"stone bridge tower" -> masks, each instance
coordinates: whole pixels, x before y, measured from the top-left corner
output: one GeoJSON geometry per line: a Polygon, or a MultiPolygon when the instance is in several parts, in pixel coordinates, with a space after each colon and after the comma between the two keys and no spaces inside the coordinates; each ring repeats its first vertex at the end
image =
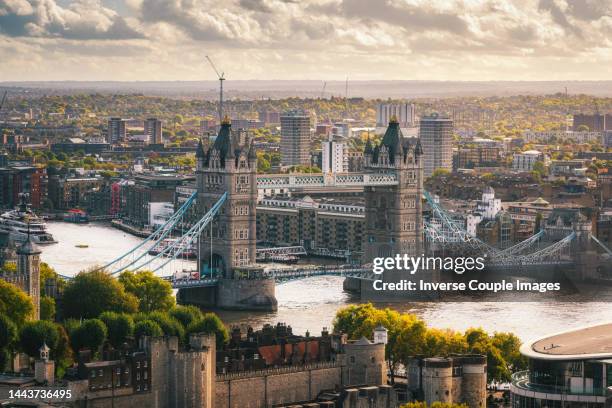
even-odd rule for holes
{"type": "Polygon", "coordinates": [[[196,153],[197,162],[196,173],[198,215],[203,216],[227,192],[227,198],[212,224],[212,232],[210,226],[202,232],[199,241],[199,270],[202,278],[212,276],[220,278],[217,287],[181,289],[177,300],[187,303],[231,309],[266,310],[275,310],[277,306],[274,279],[264,278],[262,269],[256,266],[256,245],[257,157],[253,142],[246,131],[232,131],[229,118],[222,121],[218,135],[213,143],[199,143],[196,153]]]}
{"type": "Polygon", "coordinates": [[[369,263],[376,257],[393,257],[397,254],[413,256],[419,256],[423,253],[422,224],[422,206],[421,199],[423,191],[423,165],[421,144],[418,138],[405,138],[402,134],[397,119],[393,116],[380,144],[374,147],[368,140],[364,153],[364,170],[368,172],[396,174],[398,184],[391,186],[369,186],[365,188],[365,206],[364,263],[369,263]]]}
{"type": "Polygon", "coordinates": [[[256,180],[257,160],[255,150],[250,139],[245,131],[232,132],[229,121],[223,121],[218,136],[210,146],[205,146],[200,142],[196,154],[197,161],[196,178],[198,194],[197,198],[198,212],[203,215],[227,192],[227,199],[213,223],[211,244],[211,233],[208,227],[200,238],[201,270],[205,273],[213,272],[228,278],[232,277],[235,268],[255,264],[256,252],[256,215],[257,187],[256,180]]]}

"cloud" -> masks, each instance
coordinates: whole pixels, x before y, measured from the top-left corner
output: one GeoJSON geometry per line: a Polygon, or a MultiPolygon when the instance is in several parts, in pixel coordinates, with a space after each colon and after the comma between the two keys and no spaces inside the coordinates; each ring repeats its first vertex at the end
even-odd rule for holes
{"type": "MultiPolygon", "coordinates": [[[[473,79],[513,75],[523,79],[524,73],[511,70],[524,69],[545,79],[550,78],[550,70],[558,70],[562,76],[565,67],[572,67],[571,75],[578,79],[582,64],[583,73],[606,69],[612,60],[612,0],[224,0],[27,0],[0,0],[0,43],[9,41],[12,49],[22,49],[65,72],[70,72],[69,64],[91,70],[98,80],[102,73],[94,66],[102,61],[107,68],[112,55],[131,68],[121,74],[139,79],[201,79],[204,66],[202,55],[209,54],[234,78],[290,78],[340,76],[393,78],[428,76],[456,78],[461,72],[473,79]],[[500,68],[507,61],[507,69],[500,68]]],[[[41,64],[22,64],[25,76],[30,70],[44,74],[41,64]]],[[[0,47],[0,69],[9,55],[15,61],[28,61],[13,58],[6,47],[0,47]]],[[[13,61],[9,72],[20,72],[13,61]]]]}
{"type": "Polygon", "coordinates": [[[59,6],[54,0],[0,0],[0,33],[12,37],[38,37],[61,38],[77,40],[115,40],[145,38],[141,34],[128,24],[128,22],[113,10],[102,6],[100,2],[91,0],[84,0],[75,2],[66,7],[59,6]]]}

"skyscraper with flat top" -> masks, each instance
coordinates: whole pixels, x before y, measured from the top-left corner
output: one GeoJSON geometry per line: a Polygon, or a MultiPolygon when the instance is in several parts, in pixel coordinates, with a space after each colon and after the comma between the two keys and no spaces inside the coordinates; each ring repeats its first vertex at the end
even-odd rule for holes
{"type": "Polygon", "coordinates": [[[310,166],[310,116],[302,110],[294,110],[282,114],[280,118],[281,126],[281,164],[284,166],[295,166],[297,165],[310,166]]]}
{"type": "Polygon", "coordinates": [[[108,122],[108,132],[107,139],[108,143],[114,144],[119,143],[125,142],[127,138],[126,121],[119,117],[111,117],[108,122]]]}
{"type": "Polygon", "coordinates": [[[420,124],[419,135],[424,155],[424,177],[430,177],[436,169],[440,169],[452,170],[452,152],[453,130],[453,120],[433,112],[433,114],[421,117],[420,124]]]}
{"type": "Polygon", "coordinates": [[[147,118],[144,123],[144,134],[148,136],[149,140],[149,143],[154,144],[163,144],[163,132],[162,123],[160,119],[154,118],[147,118]]]}

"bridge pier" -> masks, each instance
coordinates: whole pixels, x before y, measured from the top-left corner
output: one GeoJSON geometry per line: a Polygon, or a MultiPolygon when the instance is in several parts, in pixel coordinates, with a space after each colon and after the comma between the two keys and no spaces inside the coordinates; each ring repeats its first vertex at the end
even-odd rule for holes
{"type": "Polygon", "coordinates": [[[219,279],[217,286],[184,288],[179,289],[177,295],[177,302],[180,304],[189,304],[204,308],[231,310],[260,311],[277,311],[277,301],[275,295],[275,283],[274,279],[259,279],[255,280],[241,279],[219,279]]]}

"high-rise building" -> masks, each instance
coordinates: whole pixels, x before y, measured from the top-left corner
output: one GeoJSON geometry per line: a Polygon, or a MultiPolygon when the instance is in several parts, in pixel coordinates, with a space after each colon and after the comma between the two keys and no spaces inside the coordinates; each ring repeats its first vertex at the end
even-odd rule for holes
{"type": "Polygon", "coordinates": [[[612,130],[612,114],[601,114],[598,113],[594,114],[577,114],[573,115],[573,125],[572,129],[575,131],[579,131],[584,129],[586,126],[586,130],[594,132],[602,132],[608,130],[612,130]]]}
{"type": "Polygon", "coordinates": [[[310,166],[310,116],[302,110],[294,110],[282,114],[280,118],[281,126],[281,164],[284,166],[292,166],[299,165],[310,166]]]}
{"type": "Polygon", "coordinates": [[[108,132],[107,141],[112,144],[120,143],[126,141],[127,137],[126,125],[126,121],[124,119],[117,117],[111,117],[108,122],[108,132]]]}
{"type": "Polygon", "coordinates": [[[434,113],[430,115],[421,117],[420,122],[419,136],[424,154],[424,177],[430,177],[436,169],[440,169],[452,170],[452,151],[453,129],[453,123],[452,119],[434,113]]]}
{"type": "Polygon", "coordinates": [[[147,118],[144,123],[144,134],[148,136],[149,143],[154,144],[163,144],[163,132],[162,123],[160,119],[154,118],[147,118]]]}
{"type": "Polygon", "coordinates": [[[393,117],[395,117],[399,123],[401,129],[414,126],[416,123],[416,112],[415,105],[410,103],[396,104],[390,104],[380,103],[377,108],[377,127],[386,127],[390,122],[393,117]]]}
{"type": "Polygon", "coordinates": [[[334,141],[333,136],[330,136],[328,140],[322,143],[322,169],[323,173],[343,173],[348,172],[348,150],[346,144],[342,142],[334,141]]]}

